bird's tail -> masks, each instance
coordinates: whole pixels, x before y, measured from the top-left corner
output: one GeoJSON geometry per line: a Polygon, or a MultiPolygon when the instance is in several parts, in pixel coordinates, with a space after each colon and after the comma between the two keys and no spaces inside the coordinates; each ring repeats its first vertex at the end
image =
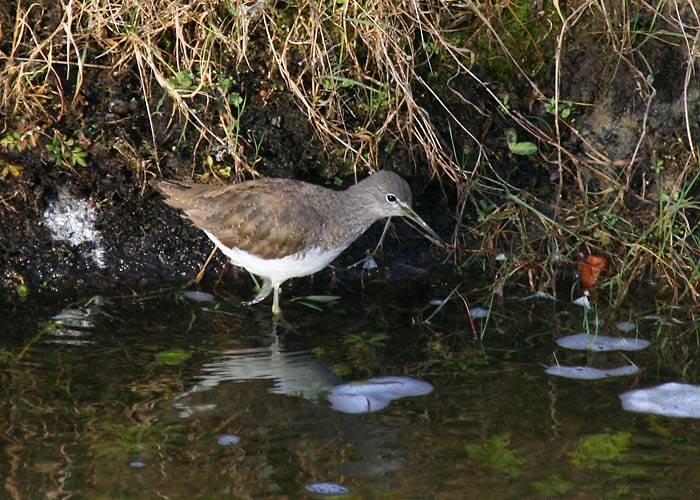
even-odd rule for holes
{"type": "Polygon", "coordinates": [[[149,179],[149,185],[157,191],[168,198],[175,196],[183,192],[188,190],[190,187],[188,183],[161,179],[149,179]]]}

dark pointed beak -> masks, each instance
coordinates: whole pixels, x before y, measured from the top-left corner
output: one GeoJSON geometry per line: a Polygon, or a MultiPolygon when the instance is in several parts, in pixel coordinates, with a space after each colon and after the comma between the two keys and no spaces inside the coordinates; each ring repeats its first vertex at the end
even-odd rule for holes
{"type": "Polygon", "coordinates": [[[406,218],[407,222],[424,235],[428,239],[432,242],[438,245],[443,245],[444,243],[434,230],[418,216],[412,208],[406,204],[402,204],[402,215],[406,218]]]}

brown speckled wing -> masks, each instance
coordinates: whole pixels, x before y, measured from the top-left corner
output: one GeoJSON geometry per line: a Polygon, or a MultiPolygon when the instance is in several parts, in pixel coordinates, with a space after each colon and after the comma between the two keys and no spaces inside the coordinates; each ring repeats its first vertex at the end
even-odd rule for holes
{"type": "Polygon", "coordinates": [[[167,198],[166,203],[173,207],[183,209],[190,220],[199,228],[210,232],[228,247],[235,247],[266,259],[279,258],[299,252],[316,237],[320,217],[316,209],[304,201],[309,197],[322,194],[316,186],[277,179],[262,179],[228,186],[217,186],[194,184],[180,185],[178,189],[161,184],[157,187],[167,198]]]}

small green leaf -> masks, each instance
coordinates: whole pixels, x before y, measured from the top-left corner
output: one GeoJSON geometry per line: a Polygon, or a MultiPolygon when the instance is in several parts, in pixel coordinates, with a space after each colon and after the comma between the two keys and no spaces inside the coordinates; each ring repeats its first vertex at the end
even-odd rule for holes
{"type": "Polygon", "coordinates": [[[514,154],[521,155],[532,155],[538,151],[537,145],[534,143],[526,141],[527,142],[520,142],[513,144],[509,144],[509,148],[514,154]]]}
{"type": "Polygon", "coordinates": [[[311,295],[309,296],[304,297],[304,299],[314,302],[326,303],[327,302],[333,302],[338,300],[342,298],[340,296],[328,295],[311,295]]]}
{"type": "Polygon", "coordinates": [[[517,145],[518,140],[518,136],[517,132],[514,128],[510,128],[506,130],[506,140],[509,148],[511,149],[516,145],[517,145]]]}
{"type": "Polygon", "coordinates": [[[179,365],[183,363],[188,360],[191,356],[191,354],[180,349],[176,350],[162,352],[157,354],[155,362],[159,365],[172,366],[179,365]]]}
{"type": "Polygon", "coordinates": [[[86,160],[87,156],[87,152],[79,146],[73,148],[72,152],[71,159],[73,165],[79,165],[83,167],[87,166],[86,160]]]}
{"type": "Polygon", "coordinates": [[[229,96],[229,103],[235,107],[237,108],[241,106],[244,102],[244,99],[239,92],[232,92],[229,96]]]}

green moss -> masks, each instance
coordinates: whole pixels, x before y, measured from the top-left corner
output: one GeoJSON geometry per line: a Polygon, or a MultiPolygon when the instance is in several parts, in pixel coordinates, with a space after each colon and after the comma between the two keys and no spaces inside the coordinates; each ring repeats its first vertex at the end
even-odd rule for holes
{"type": "Polygon", "coordinates": [[[492,437],[481,443],[469,444],[465,446],[471,460],[483,465],[497,469],[513,477],[521,476],[525,471],[526,460],[520,456],[510,448],[510,434],[502,434],[492,437]]]}

